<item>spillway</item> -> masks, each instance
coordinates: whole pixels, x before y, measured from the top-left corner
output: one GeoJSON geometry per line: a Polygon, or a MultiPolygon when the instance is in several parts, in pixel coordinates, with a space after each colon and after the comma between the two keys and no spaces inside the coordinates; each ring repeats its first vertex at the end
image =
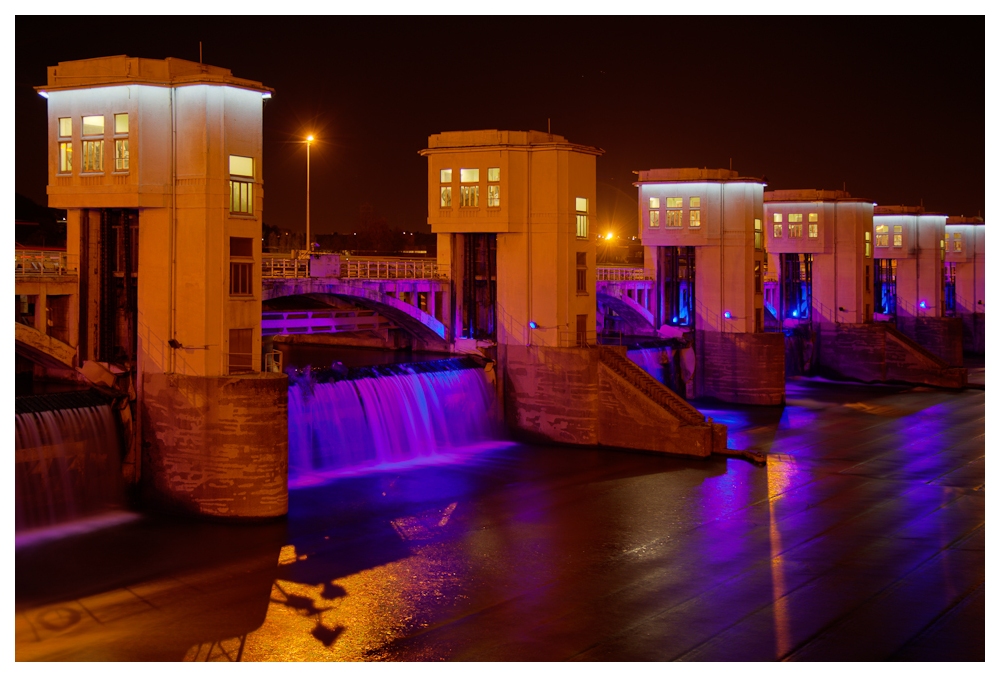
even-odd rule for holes
{"type": "Polygon", "coordinates": [[[390,466],[414,461],[439,459],[451,453],[500,438],[501,428],[496,412],[494,391],[480,366],[463,357],[430,362],[390,365],[354,369],[336,378],[325,378],[323,372],[309,372],[294,380],[289,389],[289,476],[291,485],[308,481],[312,477],[390,466]]]}

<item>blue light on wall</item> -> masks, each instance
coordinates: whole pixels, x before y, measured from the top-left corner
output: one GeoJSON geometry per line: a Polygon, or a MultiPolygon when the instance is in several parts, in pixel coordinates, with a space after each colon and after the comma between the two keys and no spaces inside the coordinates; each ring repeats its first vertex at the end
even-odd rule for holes
{"type": "Polygon", "coordinates": [[[727,310],[727,311],[724,312],[724,317],[727,319],[731,319],[732,317],[732,316],[731,312],[727,310]]]}
{"type": "Polygon", "coordinates": [[[537,329],[538,327],[537,323],[534,321],[530,321],[529,323],[529,327],[532,329],[537,329]]]}
{"type": "Polygon", "coordinates": [[[920,301],[919,305],[921,309],[926,309],[927,307],[926,301],[925,300],[921,300],[923,301],[920,301]]]}

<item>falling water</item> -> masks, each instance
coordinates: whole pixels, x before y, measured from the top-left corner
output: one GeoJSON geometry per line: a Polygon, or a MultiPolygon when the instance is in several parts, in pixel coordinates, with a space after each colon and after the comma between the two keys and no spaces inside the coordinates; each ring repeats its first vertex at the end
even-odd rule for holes
{"type": "Polygon", "coordinates": [[[39,411],[27,411],[16,414],[15,462],[15,527],[18,532],[79,520],[122,507],[124,500],[120,464],[120,441],[115,418],[109,405],[102,405],[39,411]]]}
{"type": "Polygon", "coordinates": [[[500,431],[495,412],[493,388],[488,384],[482,369],[465,367],[461,360],[443,360],[439,362],[371,368],[353,374],[354,378],[324,383],[308,378],[300,379],[289,387],[289,472],[292,483],[312,475],[441,457],[460,449],[498,438],[500,431]]]}

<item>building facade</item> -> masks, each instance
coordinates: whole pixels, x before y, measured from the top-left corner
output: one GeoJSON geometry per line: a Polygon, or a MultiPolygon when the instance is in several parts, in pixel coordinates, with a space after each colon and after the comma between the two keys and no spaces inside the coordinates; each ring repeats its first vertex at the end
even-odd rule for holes
{"type": "Polygon", "coordinates": [[[960,319],[945,316],[945,215],[925,212],[923,207],[875,206],[873,221],[874,254],[876,261],[876,318],[894,323],[898,330],[951,366],[962,367],[962,328],[960,319]]]}
{"type": "Polygon", "coordinates": [[[180,510],[222,515],[267,516],[284,513],[287,506],[286,380],[282,374],[261,374],[261,306],[262,106],[272,91],[260,83],[236,77],[227,69],[176,59],[155,60],[118,56],[61,63],[48,69],[47,85],[37,88],[48,100],[49,206],[67,209],[67,259],[79,277],[80,320],[75,339],[81,365],[89,361],[129,373],[137,404],[139,450],[130,463],[153,499],[180,510]],[[226,488],[244,482],[244,492],[237,499],[226,488]],[[244,469],[237,468],[234,459],[246,460],[244,469]]]}
{"type": "Polygon", "coordinates": [[[763,277],[766,260],[764,232],[763,181],[723,169],[654,169],[638,172],[638,190],[640,237],[645,248],[647,276],[655,279],[653,318],[662,335],[681,336],[695,346],[696,357],[693,396],[711,396],[726,401],[759,404],[779,404],[784,402],[784,350],[781,336],[764,333],[763,277]]]}

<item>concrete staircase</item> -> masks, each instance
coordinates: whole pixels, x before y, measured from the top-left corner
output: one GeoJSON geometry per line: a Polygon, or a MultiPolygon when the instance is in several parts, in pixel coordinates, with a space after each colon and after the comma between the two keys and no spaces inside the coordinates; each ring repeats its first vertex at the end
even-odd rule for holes
{"type": "Polygon", "coordinates": [[[927,350],[892,326],[885,325],[885,355],[886,369],[885,380],[892,381],[915,382],[950,388],[965,388],[968,384],[968,370],[964,367],[952,367],[944,360],[927,350]]]}

